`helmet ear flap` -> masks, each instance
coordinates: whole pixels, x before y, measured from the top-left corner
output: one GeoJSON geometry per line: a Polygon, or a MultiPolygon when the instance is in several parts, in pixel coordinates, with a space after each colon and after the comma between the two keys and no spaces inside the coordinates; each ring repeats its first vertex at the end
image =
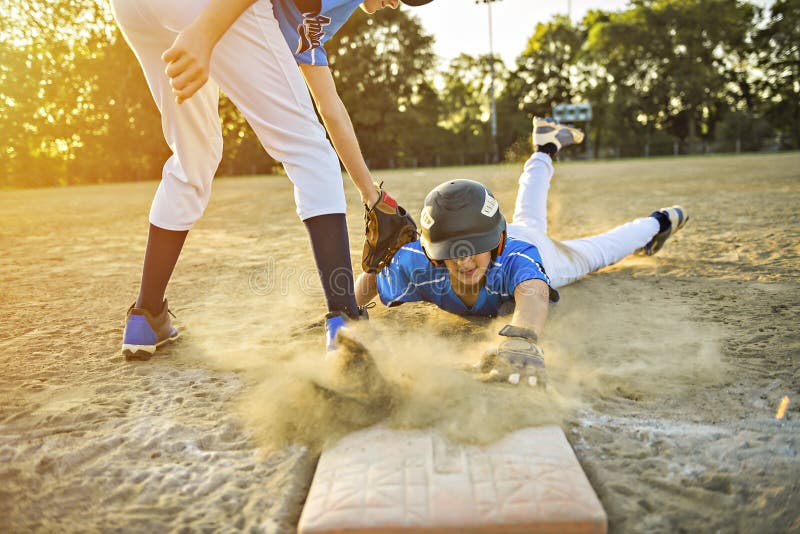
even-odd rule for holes
{"type": "Polygon", "coordinates": [[[504,230],[501,234],[500,240],[497,247],[492,251],[492,260],[496,260],[497,257],[501,255],[505,247],[506,241],[506,231],[504,230]]]}
{"type": "Polygon", "coordinates": [[[504,230],[501,235],[500,243],[499,244],[497,250],[497,255],[501,255],[505,247],[507,239],[507,234],[505,230],[504,230]]]}

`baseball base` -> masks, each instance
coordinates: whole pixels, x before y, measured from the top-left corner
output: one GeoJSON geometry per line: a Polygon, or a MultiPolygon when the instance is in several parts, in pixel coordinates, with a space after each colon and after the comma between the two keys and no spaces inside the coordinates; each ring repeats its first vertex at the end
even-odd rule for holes
{"type": "Polygon", "coordinates": [[[433,430],[399,431],[377,426],[350,434],[322,453],[298,527],[300,534],[324,533],[495,532],[528,532],[606,533],[606,514],[563,433],[557,425],[520,429],[489,446],[461,445],[450,442],[433,430]]]}

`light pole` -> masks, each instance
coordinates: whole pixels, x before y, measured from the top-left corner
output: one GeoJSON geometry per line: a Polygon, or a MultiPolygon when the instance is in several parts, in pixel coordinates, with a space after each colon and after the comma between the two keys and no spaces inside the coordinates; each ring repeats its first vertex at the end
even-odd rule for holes
{"type": "Polygon", "coordinates": [[[489,39],[490,61],[490,86],[489,90],[490,102],[490,126],[492,149],[492,162],[497,163],[499,159],[497,140],[497,123],[496,110],[495,87],[495,58],[493,50],[493,35],[492,12],[492,3],[500,0],[476,0],[476,3],[486,3],[488,11],[489,39]]]}

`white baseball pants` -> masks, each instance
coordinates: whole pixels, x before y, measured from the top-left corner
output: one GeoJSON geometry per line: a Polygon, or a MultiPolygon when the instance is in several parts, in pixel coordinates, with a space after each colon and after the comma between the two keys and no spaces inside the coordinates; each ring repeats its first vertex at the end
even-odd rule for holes
{"type": "Polygon", "coordinates": [[[278,26],[269,0],[258,0],[241,15],[221,38],[213,52],[208,83],[191,98],[180,105],[175,103],[161,54],[173,44],[178,32],[190,24],[207,4],[208,0],[111,0],[114,17],[141,65],[151,92],[161,114],[163,134],[173,154],[164,165],[161,181],[150,210],[150,223],[166,230],[189,230],[200,217],[210,198],[212,180],[222,156],[222,134],[218,109],[219,90],[222,89],[244,116],[269,154],[282,163],[294,187],[295,202],[301,219],[332,213],[345,213],[346,207],[339,161],[316,116],[308,90],[278,26]]]}
{"type": "Polygon", "coordinates": [[[544,153],[534,153],[526,163],[519,179],[519,186],[512,223],[507,226],[509,236],[527,240],[538,248],[546,271],[554,288],[559,288],[575,281],[590,273],[619,261],[650,241],[659,232],[659,223],[652,217],[639,218],[599,235],[567,241],[557,241],[547,236],[547,198],[553,171],[552,159],[544,153]]]}

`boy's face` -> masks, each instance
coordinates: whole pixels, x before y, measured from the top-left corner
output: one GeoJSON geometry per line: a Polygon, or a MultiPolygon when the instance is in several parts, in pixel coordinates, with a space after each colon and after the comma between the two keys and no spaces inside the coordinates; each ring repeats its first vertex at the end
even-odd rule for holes
{"type": "Polygon", "coordinates": [[[383,9],[387,7],[394,9],[398,8],[400,0],[364,0],[360,7],[365,13],[372,14],[379,10],[383,9]]]}
{"type": "Polygon", "coordinates": [[[491,253],[489,251],[462,258],[444,260],[445,265],[450,274],[451,282],[467,287],[480,285],[491,261],[491,253]]]}

